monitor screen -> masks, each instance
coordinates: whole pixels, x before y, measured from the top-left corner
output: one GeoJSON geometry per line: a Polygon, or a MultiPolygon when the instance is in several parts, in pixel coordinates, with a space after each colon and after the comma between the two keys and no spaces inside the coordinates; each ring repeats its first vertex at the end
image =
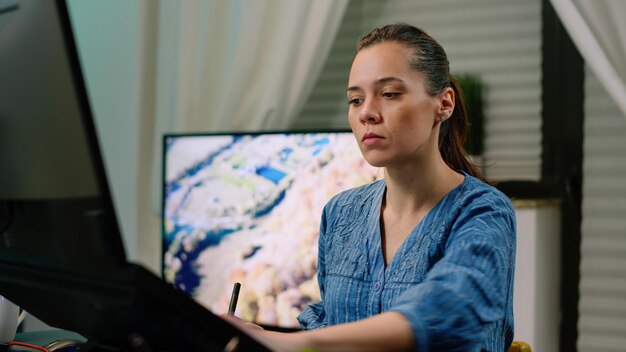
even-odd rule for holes
{"type": "Polygon", "coordinates": [[[298,328],[297,317],[307,304],[320,299],[316,278],[317,244],[322,208],[330,198],[343,190],[371,182],[379,177],[379,169],[370,166],[363,158],[352,133],[347,131],[320,132],[281,132],[190,135],[168,135],[164,136],[163,201],[163,274],[165,279],[214,312],[226,312],[233,284],[239,281],[242,285],[236,315],[262,325],[283,328],[298,328]]]}

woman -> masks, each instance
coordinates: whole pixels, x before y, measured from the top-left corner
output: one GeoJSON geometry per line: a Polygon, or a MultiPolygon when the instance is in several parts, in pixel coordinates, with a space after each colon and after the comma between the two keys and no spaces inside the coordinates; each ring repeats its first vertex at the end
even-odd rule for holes
{"type": "Polygon", "coordinates": [[[384,179],[336,195],[325,207],[320,228],[318,278],[322,300],[307,307],[299,317],[303,332],[287,334],[250,329],[251,333],[273,349],[299,352],[304,346],[320,351],[410,350],[423,351],[507,351],[513,336],[513,286],[515,239],[515,214],[507,197],[484,182],[478,170],[467,160],[463,147],[467,126],[467,117],[456,81],[450,74],[446,54],[439,44],[421,30],[405,24],[395,24],[376,29],[359,41],[349,76],[347,94],[349,105],[349,122],[364,157],[371,164],[384,169],[384,179]]]}

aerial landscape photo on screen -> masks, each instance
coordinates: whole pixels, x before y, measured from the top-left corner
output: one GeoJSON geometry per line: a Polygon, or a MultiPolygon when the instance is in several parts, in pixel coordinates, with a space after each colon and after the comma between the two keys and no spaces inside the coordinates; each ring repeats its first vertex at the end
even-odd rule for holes
{"type": "Polygon", "coordinates": [[[242,284],[236,316],[268,326],[297,327],[296,317],[308,303],[319,300],[316,275],[317,247],[320,217],[324,204],[334,195],[346,189],[370,182],[378,178],[380,170],[371,166],[362,158],[353,135],[348,132],[303,133],[213,134],[209,135],[171,135],[165,137],[163,179],[163,275],[166,280],[184,291],[215,313],[221,314],[227,311],[233,284],[238,281],[242,284]]]}

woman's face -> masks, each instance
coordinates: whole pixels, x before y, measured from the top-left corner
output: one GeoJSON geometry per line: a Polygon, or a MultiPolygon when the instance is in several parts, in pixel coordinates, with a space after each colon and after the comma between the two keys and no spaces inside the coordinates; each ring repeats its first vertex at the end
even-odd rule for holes
{"type": "Polygon", "coordinates": [[[349,104],[349,123],[365,159],[375,167],[388,167],[405,163],[413,163],[438,155],[439,118],[444,111],[440,96],[431,97],[426,91],[424,75],[411,68],[409,64],[411,50],[400,44],[392,42],[383,42],[359,51],[354,59],[350,72],[347,93],[349,104]]]}

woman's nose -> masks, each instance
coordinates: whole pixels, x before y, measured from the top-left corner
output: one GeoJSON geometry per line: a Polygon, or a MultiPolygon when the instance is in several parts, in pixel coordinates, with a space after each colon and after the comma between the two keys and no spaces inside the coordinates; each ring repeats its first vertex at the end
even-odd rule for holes
{"type": "Polygon", "coordinates": [[[380,109],[378,103],[375,99],[366,99],[362,104],[361,109],[359,113],[359,120],[363,123],[378,123],[381,119],[380,109]]]}

